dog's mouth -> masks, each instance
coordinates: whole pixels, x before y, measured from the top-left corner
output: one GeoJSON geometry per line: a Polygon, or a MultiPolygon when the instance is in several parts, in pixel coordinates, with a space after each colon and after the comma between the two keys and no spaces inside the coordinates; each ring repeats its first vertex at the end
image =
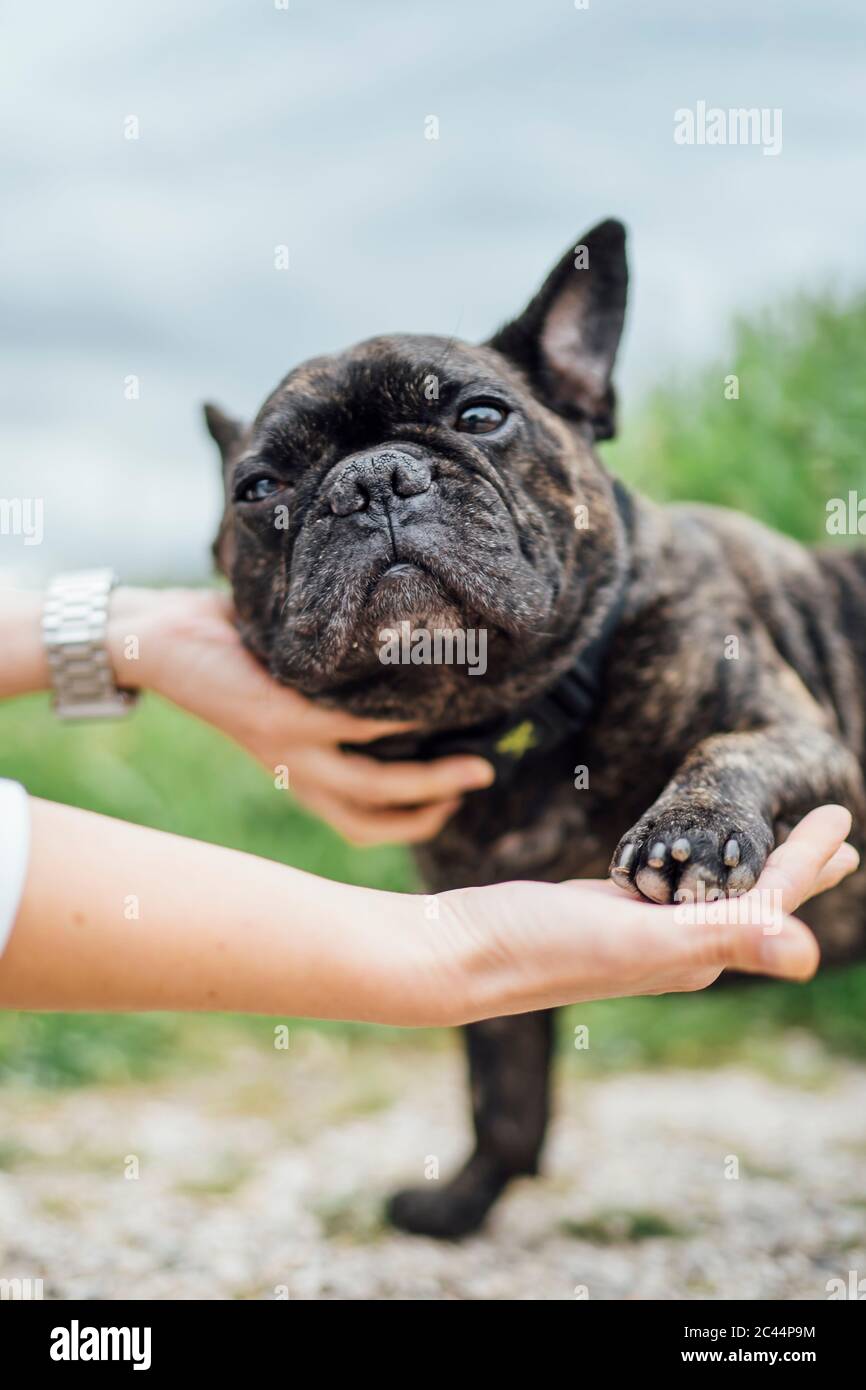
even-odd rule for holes
{"type": "Polygon", "coordinates": [[[387,586],[399,586],[419,577],[433,578],[424,566],[403,560],[390,563],[380,576],[373,581],[372,589],[377,590],[387,586]]]}
{"type": "Polygon", "coordinates": [[[425,560],[414,558],[387,561],[371,576],[365,601],[358,615],[360,626],[391,621],[407,621],[426,626],[465,626],[469,617],[465,597],[459,593],[425,560]]]}
{"type": "Polygon", "coordinates": [[[397,578],[418,573],[426,573],[425,567],[417,564],[404,561],[401,561],[390,564],[381,579],[385,580],[392,578],[397,578]]]}
{"type": "Polygon", "coordinates": [[[379,565],[371,576],[368,588],[367,600],[368,604],[378,596],[387,596],[397,603],[407,592],[436,590],[443,594],[446,590],[446,586],[435,571],[432,565],[416,558],[410,559],[401,559],[389,561],[385,560],[379,565]]]}

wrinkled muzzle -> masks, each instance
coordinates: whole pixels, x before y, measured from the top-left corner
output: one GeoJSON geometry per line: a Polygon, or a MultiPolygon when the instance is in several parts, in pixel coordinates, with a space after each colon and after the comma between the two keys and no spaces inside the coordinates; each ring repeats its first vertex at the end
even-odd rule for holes
{"type": "Polygon", "coordinates": [[[295,539],[282,612],[283,630],[276,632],[270,665],[281,678],[299,681],[302,677],[357,674],[379,662],[384,630],[402,622],[422,628],[483,630],[496,640],[526,632],[543,619],[549,596],[522,553],[515,525],[500,492],[483,477],[420,448],[388,445],[355,453],[337,462],[323,480],[316,502],[305,517],[295,539]]]}

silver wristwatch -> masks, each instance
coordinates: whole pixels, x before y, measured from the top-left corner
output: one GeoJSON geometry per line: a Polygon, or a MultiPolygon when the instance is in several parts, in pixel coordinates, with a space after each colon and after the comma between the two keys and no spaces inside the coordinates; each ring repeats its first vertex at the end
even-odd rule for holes
{"type": "Polygon", "coordinates": [[[55,694],[55,713],[64,720],[117,718],[127,714],[137,698],[137,691],[118,689],[106,643],[106,633],[109,597],[118,580],[110,569],[102,569],[61,574],[52,581],[48,589],[43,612],[42,631],[55,694]]]}

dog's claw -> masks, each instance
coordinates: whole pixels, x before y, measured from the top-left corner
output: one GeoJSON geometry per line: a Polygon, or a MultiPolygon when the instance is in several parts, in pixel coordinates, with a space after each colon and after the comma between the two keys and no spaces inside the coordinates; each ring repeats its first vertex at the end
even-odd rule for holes
{"type": "Polygon", "coordinates": [[[647,864],[654,869],[660,869],[664,866],[666,850],[666,847],[663,841],[658,841],[653,846],[648,857],[647,864]]]}
{"type": "Polygon", "coordinates": [[[691,845],[690,840],[684,836],[677,839],[671,847],[671,854],[673,858],[679,862],[686,862],[689,858],[691,854],[691,845]]]}
{"type": "Polygon", "coordinates": [[[740,859],[740,846],[737,838],[732,838],[725,844],[723,856],[725,866],[732,868],[738,866],[740,859]]]}
{"type": "Polygon", "coordinates": [[[631,887],[631,871],[638,849],[637,843],[629,842],[622,847],[616,861],[611,867],[610,873],[616,881],[622,885],[631,887]]]}
{"type": "Polygon", "coordinates": [[[620,849],[610,868],[610,876],[620,888],[626,888],[631,892],[638,892],[631,880],[631,873],[638,855],[638,846],[631,841],[620,849]]]}

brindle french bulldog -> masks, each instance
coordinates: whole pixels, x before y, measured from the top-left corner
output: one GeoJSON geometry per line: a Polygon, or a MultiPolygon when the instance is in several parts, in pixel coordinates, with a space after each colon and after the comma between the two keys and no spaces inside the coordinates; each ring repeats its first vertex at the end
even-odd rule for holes
{"type": "MultiPolygon", "coordinates": [[[[703,888],[737,895],[753,885],[772,846],[804,812],[825,801],[844,803],[855,815],[854,843],[863,844],[866,689],[866,553],[813,552],[737,513],[699,505],[658,506],[613,482],[593,446],[614,433],[612,370],[623,324],[627,281],[624,228],[606,220],[561,260],[524,312],[481,347],[433,336],[387,335],[294,368],[267,398],[252,425],[243,426],[206,406],[207,424],[222,453],[227,502],[215,553],[232,582],[243,639],[278,679],[325,703],[362,715],[417,720],[419,736],[381,747],[381,756],[421,755],[467,746],[492,757],[500,775],[492,789],[470,794],[453,820],[418,857],[433,890],[529,877],[550,880],[605,875],[659,903],[703,888]],[[414,629],[481,629],[487,636],[487,672],[458,665],[382,664],[382,633],[405,621],[414,629]]],[[[535,1173],[548,1116],[551,1014],[538,1013],[475,1024],[467,1032],[476,1141],[472,1156],[451,1182],[399,1193],[389,1205],[393,1222],[409,1231],[454,1238],[477,1228],[511,1177],[535,1173]]],[[[853,959],[866,941],[866,873],[861,871],[809,910],[827,960],[853,959]]]]}

